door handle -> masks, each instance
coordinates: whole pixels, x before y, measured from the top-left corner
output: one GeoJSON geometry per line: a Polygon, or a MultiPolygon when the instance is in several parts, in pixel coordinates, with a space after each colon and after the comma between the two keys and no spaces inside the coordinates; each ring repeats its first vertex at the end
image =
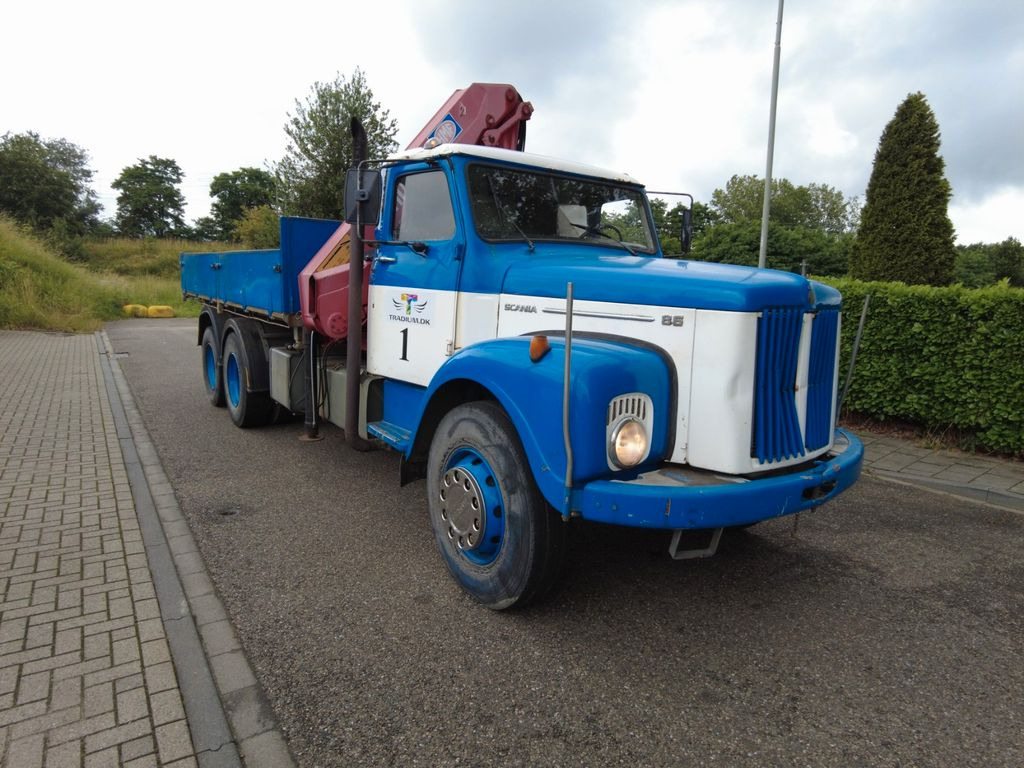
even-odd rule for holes
{"type": "Polygon", "coordinates": [[[392,264],[397,263],[397,259],[395,256],[379,255],[373,259],[374,264],[380,263],[385,264],[392,264]]]}

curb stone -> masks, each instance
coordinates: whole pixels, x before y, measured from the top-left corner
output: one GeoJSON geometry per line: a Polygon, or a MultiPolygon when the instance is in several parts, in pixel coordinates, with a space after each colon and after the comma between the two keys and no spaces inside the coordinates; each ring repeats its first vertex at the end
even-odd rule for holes
{"type": "Polygon", "coordinates": [[[933,492],[978,502],[997,508],[1017,512],[1024,512],[1024,464],[1017,461],[967,454],[954,450],[934,450],[920,446],[912,441],[887,435],[880,436],[868,431],[854,430],[866,446],[862,473],[878,478],[921,488],[933,492]]]}
{"type": "Polygon", "coordinates": [[[225,609],[208,576],[197,547],[132,396],[106,332],[96,333],[101,351],[101,364],[138,513],[172,657],[178,674],[188,721],[193,733],[197,759],[201,768],[292,768],[296,765],[264,694],[234,632],[225,609]]]}
{"type": "Polygon", "coordinates": [[[992,489],[939,480],[923,476],[916,476],[894,471],[864,467],[863,474],[899,484],[912,486],[936,493],[966,499],[1000,509],[1021,513],[1024,513],[1024,499],[1021,495],[992,489]]]}

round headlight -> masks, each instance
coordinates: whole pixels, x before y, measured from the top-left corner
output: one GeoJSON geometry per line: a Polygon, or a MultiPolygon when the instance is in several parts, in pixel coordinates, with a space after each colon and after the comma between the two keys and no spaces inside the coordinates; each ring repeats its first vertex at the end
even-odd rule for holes
{"type": "Polygon", "coordinates": [[[637,465],[646,456],[648,445],[648,437],[643,423],[635,419],[626,419],[617,426],[612,436],[611,443],[611,456],[614,463],[619,466],[625,468],[637,465]]]}

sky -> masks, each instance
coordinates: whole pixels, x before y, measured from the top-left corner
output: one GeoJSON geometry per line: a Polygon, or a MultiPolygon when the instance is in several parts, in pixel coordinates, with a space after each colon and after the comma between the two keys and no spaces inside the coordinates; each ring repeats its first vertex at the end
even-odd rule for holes
{"type": "MultiPolygon", "coordinates": [[[[362,69],[375,96],[399,123],[398,142],[403,148],[455,90],[475,81],[513,83],[536,110],[527,131],[527,150],[626,172],[653,189],[687,191],[704,202],[734,174],[764,175],[777,4],[774,0],[532,0],[476,2],[465,0],[385,0],[378,2],[183,0],[173,3],[56,1],[12,4],[4,11],[4,44],[0,49],[0,133],[29,131],[70,140],[88,151],[105,217],[116,211],[116,192],[109,186],[123,168],[151,154],[175,159],[185,173],[186,220],[209,213],[209,184],[215,174],[245,166],[265,167],[285,154],[284,123],[313,85],[362,69]]],[[[774,174],[798,184],[825,183],[863,199],[880,133],[908,93],[923,91],[937,117],[952,195],[950,212],[960,244],[1024,238],[1024,7],[1021,0],[788,0],[783,21],[774,174]]]]}

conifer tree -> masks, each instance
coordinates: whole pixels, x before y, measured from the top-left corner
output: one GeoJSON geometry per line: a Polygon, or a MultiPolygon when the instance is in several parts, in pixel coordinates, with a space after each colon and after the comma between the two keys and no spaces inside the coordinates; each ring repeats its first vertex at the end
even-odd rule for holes
{"type": "Polygon", "coordinates": [[[851,259],[850,274],[861,279],[899,281],[911,284],[946,285],[952,281],[955,256],[953,227],[948,215],[951,188],[944,175],[944,161],[939,154],[940,136],[937,120],[924,95],[919,92],[907,96],[883,131],[875,157],[856,243],[851,259]]]}

